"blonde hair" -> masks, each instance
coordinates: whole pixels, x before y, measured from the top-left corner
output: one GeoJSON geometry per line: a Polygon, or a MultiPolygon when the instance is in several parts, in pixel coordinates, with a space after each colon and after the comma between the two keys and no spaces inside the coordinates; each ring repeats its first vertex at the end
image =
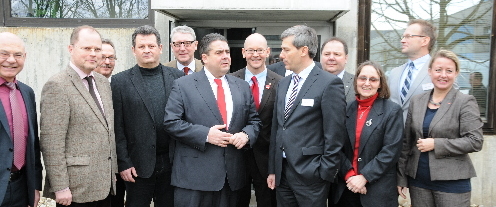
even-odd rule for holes
{"type": "Polygon", "coordinates": [[[432,65],[434,61],[438,58],[446,58],[452,60],[455,64],[457,73],[460,72],[460,64],[459,60],[457,56],[454,52],[447,50],[442,50],[442,49],[435,53],[434,55],[431,59],[429,64],[429,68],[432,68],[432,65]]]}

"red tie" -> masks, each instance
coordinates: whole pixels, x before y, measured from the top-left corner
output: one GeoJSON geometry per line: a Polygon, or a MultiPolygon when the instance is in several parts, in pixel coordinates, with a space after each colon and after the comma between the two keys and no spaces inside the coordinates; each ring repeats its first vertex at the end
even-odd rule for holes
{"type": "Polygon", "coordinates": [[[217,88],[217,102],[224,124],[226,124],[226,131],[227,129],[227,115],[225,97],[224,90],[222,86],[222,82],[221,79],[214,79],[214,80],[218,87],[217,88]]]}
{"type": "Polygon", "coordinates": [[[257,78],[254,76],[253,75],[251,79],[253,83],[253,85],[252,83],[251,89],[254,100],[255,105],[257,110],[259,109],[259,104],[260,106],[259,99],[259,90],[257,78]]]}
{"type": "Polygon", "coordinates": [[[188,73],[190,69],[189,67],[184,67],[183,70],[184,70],[184,74],[187,75],[188,75],[188,73]]]}
{"type": "Polygon", "coordinates": [[[16,88],[16,84],[13,82],[6,82],[6,86],[10,88],[10,96],[9,94],[10,101],[13,120],[13,136],[12,134],[14,145],[14,165],[19,171],[23,167],[25,162],[26,144],[26,137],[24,137],[24,124],[22,116],[21,108],[17,98],[16,92],[17,92],[16,88]]]}

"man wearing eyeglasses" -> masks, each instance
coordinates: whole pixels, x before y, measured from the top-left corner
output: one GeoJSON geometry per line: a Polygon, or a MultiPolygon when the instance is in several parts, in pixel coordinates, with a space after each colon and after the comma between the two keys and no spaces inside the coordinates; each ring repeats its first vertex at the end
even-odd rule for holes
{"type": "Polygon", "coordinates": [[[0,170],[0,207],[21,206],[37,206],[40,197],[40,193],[42,182],[42,168],[40,156],[36,107],[35,102],[35,96],[32,88],[17,80],[17,76],[23,69],[26,56],[25,48],[23,40],[14,34],[6,32],[1,32],[0,37],[0,121],[3,127],[0,127],[0,170]]]}
{"type": "Polygon", "coordinates": [[[436,33],[436,29],[432,24],[427,21],[419,19],[414,19],[409,22],[407,27],[403,34],[401,41],[401,52],[406,55],[408,59],[407,63],[404,64],[391,70],[388,80],[388,84],[390,88],[391,95],[390,99],[401,106],[403,110],[403,122],[406,120],[408,111],[409,103],[412,96],[422,93],[433,88],[432,82],[428,75],[428,67],[431,56],[429,54],[435,44],[437,34],[436,33]]]}
{"type": "Polygon", "coordinates": [[[94,71],[99,73],[105,76],[109,81],[115,66],[115,62],[117,59],[115,54],[115,50],[113,42],[109,39],[102,39],[102,59],[101,63],[94,71]]]}
{"type": "Polygon", "coordinates": [[[162,65],[159,60],[162,52],[162,46],[159,32],[151,26],[145,25],[137,28],[132,35],[132,50],[138,64],[129,69],[114,75],[111,83],[116,122],[115,127],[118,163],[120,174],[126,185],[126,207],[141,207],[150,206],[152,199],[155,207],[173,206],[173,188],[171,184],[171,170],[170,153],[174,152],[168,148],[174,146],[169,144],[172,139],[164,130],[163,123],[168,96],[171,91],[174,80],[185,75],[176,69],[162,65]]]}
{"type": "Polygon", "coordinates": [[[270,140],[274,103],[278,81],[283,77],[270,70],[267,70],[265,63],[270,54],[270,49],[267,45],[267,42],[263,35],[255,33],[246,38],[242,52],[243,56],[246,60],[247,64],[246,68],[241,69],[231,74],[234,76],[244,80],[249,83],[255,103],[256,108],[262,123],[262,127],[258,136],[257,141],[253,147],[244,151],[245,164],[247,168],[248,181],[246,186],[240,191],[239,196],[238,207],[248,207],[250,202],[251,192],[251,182],[255,189],[256,200],[258,206],[264,206],[268,207],[276,205],[275,191],[268,188],[266,181],[270,140]]]}
{"type": "Polygon", "coordinates": [[[197,72],[201,70],[203,66],[202,62],[194,58],[194,53],[197,49],[197,44],[196,37],[195,33],[193,29],[187,26],[183,25],[184,26],[179,26],[172,29],[170,37],[172,42],[170,44],[175,57],[175,60],[168,62],[165,66],[176,68],[183,72],[186,75],[192,74],[193,72],[197,72]]]}
{"type": "Polygon", "coordinates": [[[40,144],[46,168],[46,176],[45,187],[43,191],[45,196],[55,199],[58,207],[65,206],[77,207],[82,206],[89,206],[110,207],[110,195],[115,193],[115,175],[117,171],[117,161],[115,147],[114,124],[114,113],[112,105],[111,89],[108,80],[100,74],[93,72],[100,62],[102,57],[101,51],[102,43],[100,34],[92,26],[80,26],[73,30],[68,48],[70,55],[70,62],[68,67],[51,77],[43,87],[40,107],[41,111],[40,128],[40,144]]]}

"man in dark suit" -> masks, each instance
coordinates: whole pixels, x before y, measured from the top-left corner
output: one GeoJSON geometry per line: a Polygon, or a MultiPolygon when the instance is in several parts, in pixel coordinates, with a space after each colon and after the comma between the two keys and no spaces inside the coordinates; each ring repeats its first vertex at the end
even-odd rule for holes
{"type": "Polygon", "coordinates": [[[317,36],[315,30],[302,24],[285,30],[281,35],[283,51],[280,55],[287,69],[292,71],[293,75],[284,78],[280,81],[276,96],[272,129],[270,144],[268,176],[267,181],[269,187],[276,190],[277,204],[282,207],[301,206],[326,206],[327,199],[330,182],[334,181],[339,168],[340,159],[338,154],[346,138],[345,125],[345,109],[346,105],[342,81],[336,76],[322,70],[311,60],[317,54],[317,36]]]}
{"type": "Polygon", "coordinates": [[[24,207],[28,206],[37,207],[40,196],[39,192],[42,187],[42,166],[40,158],[40,153],[35,96],[32,88],[22,83],[16,79],[16,75],[23,70],[26,55],[24,43],[17,35],[8,32],[0,33],[0,97],[2,104],[0,104],[0,120],[2,127],[0,127],[0,170],[0,207],[20,206],[24,207]]]}
{"type": "Polygon", "coordinates": [[[236,205],[237,199],[237,191],[246,185],[246,170],[244,164],[242,149],[245,145],[254,146],[261,124],[258,116],[248,83],[235,77],[226,74],[229,70],[231,61],[230,50],[225,37],[219,34],[213,33],[205,35],[200,44],[200,52],[205,65],[203,70],[176,80],[168,101],[164,121],[166,131],[176,138],[176,144],[172,172],[172,185],[176,186],[174,196],[175,206],[180,207],[210,206],[215,207],[231,207],[236,205]]]}
{"type": "Polygon", "coordinates": [[[112,77],[111,85],[112,89],[115,114],[115,127],[117,151],[119,172],[126,184],[126,206],[137,207],[149,206],[153,198],[154,206],[173,206],[173,188],[170,184],[171,168],[169,149],[171,139],[163,127],[164,110],[174,80],[184,75],[179,70],[160,64],[160,55],[162,51],[159,32],[154,28],[146,25],[137,28],[132,35],[132,49],[137,61],[137,65],[112,77]]]}
{"type": "Polygon", "coordinates": [[[322,65],[322,69],[335,75],[342,79],[344,87],[346,102],[355,101],[355,91],[353,86],[354,80],[354,75],[349,73],[345,71],[345,66],[347,62],[348,54],[348,48],[346,43],[343,39],[336,37],[332,37],[323,43],[321,53],[321,57],[320,61],[322,65]]]}
{"type": "MultiPolygon", "coordinates": [[[[267,70],[268,69],[283,77],[287,76],[293,73],[292,71],[286,69],[285,65],[283,61],[281,61],[267,66],[267,70]]],[[[314,61],[317,67],[322,68],[322,66],[320,62],[318,62],[314,61]]]]}
{"type": "Polygon", "coordinates": [[[256,143],[252,148],[244,152],[245,161],[247,166],[248,180],[247,184],[240,193],[240,198],[237,207],[248,207],[250,202],[251,192],[251,182],[255,189],[256,200],[258,206],[264,206],[268,207],[276,205],[275,191],[267,187],[266,181],[268,161],[268,156],[273,113],[274,101],[278,82],[282,77],[275,73],[266,69],[265,62],[270,53],[270,49],[267,45],[267,40],[260,34],[256,33],[247,37],[242,50],[243,56],[247,62],[247,67],[237,71],[232,75],[247,81],[250,85],[258,113],[262,122],[262,127],[256,143]]]}

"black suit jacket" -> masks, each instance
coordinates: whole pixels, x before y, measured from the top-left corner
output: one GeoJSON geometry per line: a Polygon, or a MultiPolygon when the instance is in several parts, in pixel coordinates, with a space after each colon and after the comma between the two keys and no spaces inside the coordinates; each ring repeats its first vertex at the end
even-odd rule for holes
{"type": "MultiPolygon", "coordinates": [[[[399,158],[402,146],[403,120],[402,115],[403,111],[399,105],[387,99],[377,98],[372,106],[366,119],[370,124],[365,123],[362,129],[360,138],[359,157],[358,163],[359,173],[363,175],[369,183],[366,184],[367,192],[365,195],[360,194],[360,200],[363,207],[388,206],[398,206],[398,199],[396,176],[396,165],[399,158]]],[[[337,202],[346,187],[344,178],[347,172],[352,168],[352,164],[356,135],[356,129],[358,102],[356,100],[347,105],[346,120],[346,129],[348,133],[348,138],[346,141],[341,154],[341,159],[342,163],[338,177],[337,188],[331,188],[334,192],[334,202],[337,202]]]]}
{"type": "MultiPolygon", "coordinates": [[[[194,190],[205,191],[218,191],[222,189],[227,178],[231,190],[238,190],[246,184],[246,171],[244,163],[242,150],[238,150],[232,144],[225,147],[220,147],[206,142],[207,136],[211,126],[224,124],[217,105],[215,97],[204,70],[200,71],[176,80],[168,101],[164,121],[164,125],[167,132],[176,139],[176,145],[172,170],[172,177],[171,184],[177,187],[194,190]]],[[[257,114],[249,86],[247,82],[230,75],[226,75],[232,97],[233,105],[232,118],[227,132],[232,134],[243,131],[249,136],[249,146],[254,146],[261,124],[257,114]]]]}
{"type": "MultiPolygon", "coordinates": [[[[163,120],[154,120],[153,107],[153,103],[148,99],[139,66],[135,65],[134,67],[113,76],[111,83],[115,122],[115,130],[117,155],[119,172],[134,167],[139,177],[148,178],[152,175],[156,161],[156,127],[163,128],[163,124],[157,125],[154,123],[161,123],[163,120]]],[[[167,98],[171,91],[174,80],[185,74],[174,68],[162,66],[165,89],[165,94],[167,98]]]]}
{"type": "MultiPolygon", "coordinates": [[[[285,65],[282,60],[279,62],[266,66],[268,67],[266,68],[274,72],[283,77],[285,77],[286,70],[285,65]]],[[[320,62],[314,61],[314,62],[318,68],[322,69],[322,66],[320,62]]]]}
{"type": "MultiPolygon", "coordinates": [[[[28,134],[27,141],[25,169],[27,180],[28,200],[30,206],[34,206],[34,194],[35,190],[42,190],[42,166],[40,156],[40,150],[38,132],[37,116],[35,98],[32,88],[18,81],[18,87],[22,95],[26,109],[28,121],[28,134]]],[[[11,168],[13,163],[13,141],[12,143],[10,128],[5,111],[2,104],[0,104],[0,121],[2,126],[0,128],[0,170],[0,195],[0,204],[2,203],[8,186],[10,175],[10,170],[5,170],[11,168]]]]}
{"type": "Polygon", "coordinates": [[[308,185],[318,182],[329,181],[333,182],[338,172],[340,161],[339,152],[346,138],[345,123],[345,115],[346,105],[342,80],[338,77],[315,66],[312,70],[302,86],[289,113],[289,116],[286,121],[284,117],[285,103],[285,99],[292,77],[288,76],[282,79],[279,83],[276,96],[270,145],[269,162],[269,174],[275,174],[276,186],[280,184],[283,158],[282,155],[284,149],[286,155],[286,159],[288,163],[294,170],[303,184],[308,185]]]}
{"type": "MultiPolygon", "coordinates": [[[[283,77],[270,70],[267,70],[267,74],[265,84],[258,87],[264,87],[262,97],[258,111],[259,115],[262,125],[257,141],[254,146],[252,146],[256,163],[258,168],[261,175],[267,175],[269,144],[270,146],[270,139],[272,123],[274,104],[276,93],[278,83],[283,77]]],[[[232,73],[232,75],[241,79],[244,80],[247,68],[244,68],[232,73]]]]}

